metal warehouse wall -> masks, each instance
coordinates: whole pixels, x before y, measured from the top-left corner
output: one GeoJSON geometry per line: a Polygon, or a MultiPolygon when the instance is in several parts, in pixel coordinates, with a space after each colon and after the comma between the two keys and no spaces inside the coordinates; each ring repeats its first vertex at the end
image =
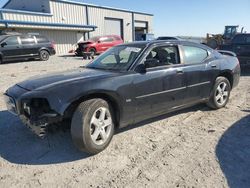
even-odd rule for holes
{"type": "Polygon", "coordinates": [[[148,33],[153,33],[153,16],[151,16],[140,14],[134,14],[134,17],[135,21],[144,21],[148,22],[148,33]]]}
{"type": "Polygon", "coordinates": [[[26,14],[10,12],[4,12],[3,15],[3,19],[8,20],[26,21],[33,22],[54,23],[70,24],[85,25],[86,23],[86,10],[85,6],[81,6],[73,4],[69,4],[60,2],[50,1],[51,11],[51,15],[38,15],[26,14]]]}
{"type": "Polygon", "coordinates": [[[125,42],[132,41],[132,13],[127,12],[123,12],[114,10],[110,10],[99,8],[93,7],[89,7],[89,20],[91,25],[97,25],[98,27],[95,31],[91,33],[91,36],[99,35],[103,35],[103,34],[105,30],[104,26],[105,24],[105,17],[109,18],[122,19],[123,21],[124,36],[124,40],[125,42]]]}
{"type": "MultiPolygon", "coordinates": [[[[94,25],[98,27],[95,31],[90,33],[90,37],[98,35],[105,35],[105,18],[118,19],[122,20],[123,26],[123,36],[125,42],[129,42],[133,40],[133,33],[132,12],[127,12],[123,10],[118,10],[95,6],[93,5],[69,3],[61,1],[54,1],[50,0],[50,6],[51,14],[39,14],[39,13],[16,11],[15,9],[2,11],[2,19],[6,20],[19,21],[42,23],[46,25],[34,25],[8,24],[8,31],[13,29],[18,32],[27,33],[27,32],[34,33],[39,33],[45,35],[56,42],[56,49],[58,54],[67,53],[72,47],[79,39],[79,35],[85,31],[91,30],[81,27],[69,27],[69,25],[94,25]],[[65,27],[52,26],[48,24],[65,24],[65,27]],[[88,9],[89,17],[89,22],[87,22],[86,10],[88,9]]],[[[152,32],[152,26],[153,16],[136,13],[134,13],[134,17],[135,21],[141,21],[148,22],[148,29],[151,34],[152,32]]],[[[0,28],[5,28],[5,25],[1,24],[0,28]]],[[[22,1],[15,0],[18,4],[22,1]]],[[[6,8],[11,9],[11,6],[6,8]]]]}
{"type": "Polygon", "coordinates": [[[57,30],[59,31],[45,30],[36,30],[30,29],[32,30],[26,29],[18,29],[15,31],[22,33],[39,33],[39,34],[47,36],[49,39],[55,41],[56,49],[56,53],[59,54],[64,54],[68,52],[69,50],[73,48],[73,46],[77,41],[77,32],[73,31],[63,31],[57,30]]]}

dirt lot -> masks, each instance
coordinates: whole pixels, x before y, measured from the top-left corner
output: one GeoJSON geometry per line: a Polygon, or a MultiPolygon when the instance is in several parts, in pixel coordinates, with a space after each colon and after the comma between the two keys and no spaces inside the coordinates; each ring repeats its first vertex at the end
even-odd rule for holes
{"type": "MultiPolygon", "coordinates": [[[[204,105],[200,105],[184,110],[166,115],[122,130],[115,135],[111,144],[105,151],[95,156],[89,156],[76,150],[72,144],[69,132],[61,130],[55,133],[51,133],[46,139],[42,140],[33,135],[21,123],[18,118],[7,112],[1,95],[0,100],[0,187],[100,187],[250,187],[250,73],[244,73],[241,79],[240,84],[232,93],[230,101],[226,108],[216,111],[212,111],[204,105]]],[[[28,62],[0,65],[0,95],[10,86],[15,83],[34,75],[75,68],[83,64],[82,59],[71,57],[54,57],[48,62],[28,62]]]]}

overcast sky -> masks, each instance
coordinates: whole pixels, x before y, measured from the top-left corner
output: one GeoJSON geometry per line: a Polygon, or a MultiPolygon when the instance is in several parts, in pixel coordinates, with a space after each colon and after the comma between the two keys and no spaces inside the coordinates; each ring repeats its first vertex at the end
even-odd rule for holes
{"type": "MultiPolygon", "coordinates": [[[[159,0],[155,1],[135,0],[128,0],[124,1],[110,0],[105,1],[101,0],[79,0],[77,1],[95,4],[105,6],[109,6],[126,9],[145,12],[154,14],[154,32],[156,36],[163,35],[169,35],[176,36],[180,35],[189,36],[205,36],[207,32],[212,33],[224,33],[224,25],[238,25],[242,28],[244,25],[246,31],[250,32],[250,0],[237,0],[239,1],[231,0],[159,0]]],[[[0,0],[0,7],[7,1],[5,0],[0,0]]]]}

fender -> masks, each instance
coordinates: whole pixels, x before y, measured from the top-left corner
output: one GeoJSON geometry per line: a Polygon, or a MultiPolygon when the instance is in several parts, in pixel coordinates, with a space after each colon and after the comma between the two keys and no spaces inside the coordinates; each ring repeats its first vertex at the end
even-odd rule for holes
{"type": "Polygon", "coordinates": [[[50,50],[48,48],[44,47],[43,47],[39,49],[39,55],[41,51],[44,50],[46,50],[51,56],[50,50]]]}

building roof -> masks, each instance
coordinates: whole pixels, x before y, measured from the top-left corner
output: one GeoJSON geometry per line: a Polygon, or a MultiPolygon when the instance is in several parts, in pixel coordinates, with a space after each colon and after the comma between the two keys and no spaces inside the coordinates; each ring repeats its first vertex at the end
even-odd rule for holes
{"type": "MultiPolygon", "coordinates": [[[[103,6],[97,5],[86,3],[80,2],[69,0],[49,0],[52,1],[60,2],[64,3],[73,4],[85,6],[100,8],[105,9],[119,11],[131,13],[146,15],[150,16],[154,16],[155,15],[147,13],[135,11],[124,9],[116,8],[107,6],[103,6]]],[[[5,9],[6,7],[12,0],[8,0],[5,5],[4,5],[2,9],[5,9]]]]}

